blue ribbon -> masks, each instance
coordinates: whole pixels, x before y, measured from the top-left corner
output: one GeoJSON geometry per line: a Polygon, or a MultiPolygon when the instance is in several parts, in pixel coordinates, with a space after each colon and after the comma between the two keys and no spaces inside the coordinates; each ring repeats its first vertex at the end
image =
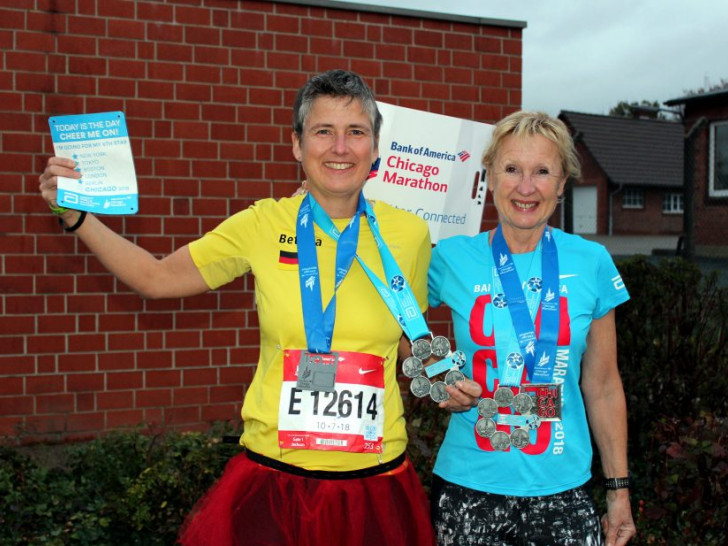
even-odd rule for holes
{"type": "Polygon", "coordinates": [[[499,224],[495,232],[492,245],[493,258],[501,281],[517,339],[525,364],[529,381],[533,383],[552,383],[556,360],[556,351],[559,327],[560,300],[558,288],[559,271],[557,250],[550,227],[546,227],[541,239],[542,269],[541,312],[540,336],[536,336],[534,323],[529,312],[521,282],[511,255],[499,224]]]}
{"type": "Polygon", "coordinates": [[[328,215],[309,193],[305,196],[299,209],[296,227],[299,261],[299,277],[308,350],[315,353],[325,353],[330,352],[334,326],[336,291],[349,270],[355,257],[409,339],[417,339],[430,333],[412,290],[381,235],[373,209],[360,192],[356,213],[344,230],[340,232],[328,215]],[[320,280],[313,225],[315,223],[327,235],[337,242],[335,287],[334,294],[325,311],[323,310],[320,286],[320,280]],[[361,214],[365,214],[381,257],[386,280],[382,281],[364,262],[356,253],[358,240],[361,214]]]}

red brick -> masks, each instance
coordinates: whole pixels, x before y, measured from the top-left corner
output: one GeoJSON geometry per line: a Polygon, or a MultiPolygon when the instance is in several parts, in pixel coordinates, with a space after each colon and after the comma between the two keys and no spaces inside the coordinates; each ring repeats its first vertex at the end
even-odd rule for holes
{"type": "Polygon", "coordinates": [[[145,372],[145,386],[148,388],[171,387],[181,386],[181,371],[177,370],[170,370],[168,371],[149,371],[145,372]]]}
{"type": "Polygon", "coordinates": [[[53,393],[57,393],[64,392],[65,381],[63,375],[37,375],[35,376],[30,376],[25,378],[26,383],[25,390],[26,394],[53,393]]]}
{"type": "Polygon", "coordinates": [[[141,388],[143,385],[143,374],[140,372],[120,372],[116,373],[108,373],[106,379],[106,388],[109,390],[124,390],[141,388]]]}
{"type": "Polygon", "coordinates": [[[99,410],[106,410],[115,409],[130,408],[133,406],[134,398],[134,391],[130,390],[128,391],[106,392],[100,392],[96,394],[97,405],[99,410]]]}
{"type": "Polygon", "coordinates": [[[227,404],[209,405],[202,406],[202,414],[201,418],[203,422],[209,423],[234,420],[239,420],[240,416],[240,411],[239,407],[228,403],[227,404]]]}
{"type": "Polygon", "coordinates": [[[0,396],[18,396],[24,394],[24,385],[23,378],[18,376],[14,377],[0,376],[0,396]]]}
{"type": "Polygon", "coordinates": [[[43,394],[35,397],[36,407],[36,413],[40,414],[49,413],[69,413],[75,410],[74,397],[72,394],[43,394]]]}
{"type": "Polygon", "coordinates": [[[85,374],[72,373],[67,375],[66,383],[68,392],[101,391],[104,387],[104,374],[101,373],[85,374]]]}
{"type": "Polygon", "coordinates": [[[0,415],[5,417],[13,415],[23,415],[32,414],[33,410],[33,404],[34,398],[30,396],[2,396],[0,399],[0,415]]]}
{"type": "Polygon", "coordinates": [[[67,430],[70,432],[85,432],[96,433],[104,428],[104,423],[105,421],[103,413],[74,413],[67,416],[67,430]]]}
{"type": "Polygon", "coordinates": [[[136,392],[136,408],[153,407],[169,407],[172,403],[172,391],[169,389],[148,389],[144,390],[140,390],[136,392]]]}
{"type": "Polygon", "coordinates": [[[75,372],[87,372],[96,370],[96,354],[58,354],[58,371],[62,373],[75,372]]]}
{"type": "Polygon", "coordinates": [[[142,410],[122,410],[118,411],[110,411],[106,413],[106,426],[112,429],[126,427],[135,427],[144,421],[144,414],[142,410]]]}
{"type": "Polygon", "coordinates": [[[208,385],[217,384],[218,380],[218,373],[216,369],[206,368],[201,369],[192,369],[184,370],[183,375],[183,385],[187,386],[208,385]]]}
{"type": "Polygon", "coordinates": [[[204,387],[183,388],[173,389],[173,403],[175,406],[194,405],[202,405],[209,402],[209,390],[206,386],[204,387]]]}

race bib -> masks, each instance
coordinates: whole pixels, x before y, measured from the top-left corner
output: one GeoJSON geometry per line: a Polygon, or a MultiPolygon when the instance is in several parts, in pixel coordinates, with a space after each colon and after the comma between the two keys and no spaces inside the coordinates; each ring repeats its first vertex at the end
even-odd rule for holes
{"type": "Polygon", "coordinates": [[[366,453],[381,453],[382,448],[384,417],[384,358],[369,354],[339,351],[334,388],[329,391],[300,389],[297,384],[302,350],[284,350],[284,374],[280,400],[278,429],[279,447],[284,448],[344,451],[366,453]]]}

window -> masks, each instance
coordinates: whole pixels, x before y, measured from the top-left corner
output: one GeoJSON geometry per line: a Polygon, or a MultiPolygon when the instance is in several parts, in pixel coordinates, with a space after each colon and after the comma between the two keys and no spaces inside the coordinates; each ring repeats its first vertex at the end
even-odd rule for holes
{"type": "Polygon", "coordinates": [[[709,165],[710,169],[709,180],[709,197],[728,197],[728,121],[713,123],[710,129],[710,158],[709,165]]]}
{"type": "Polygon", "coordinates": [[[684,208],[683,193],[664,193],[663,196],[663,213],[668,214],[683,214],[684,208]]]}
{"type": "Polygon", "coordinates": [[[624,192],[622,199],[622,204],[623,208],[641,209],[644,208],[644,194],[642,190],[638,188],[626,188],[624,192]]]}

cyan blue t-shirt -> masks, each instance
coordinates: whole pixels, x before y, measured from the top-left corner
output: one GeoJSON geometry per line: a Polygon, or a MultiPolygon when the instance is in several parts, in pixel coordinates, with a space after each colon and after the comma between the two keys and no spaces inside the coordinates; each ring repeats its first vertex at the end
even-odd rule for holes
{"type": "MultiPolygon", "coordinates": [[[[592,450],[586,414],[579,384],[582,356],[586,349],[586,339],[592,320],[603,317],[613,308],[629,299],[629,295],[609,254],[602,245],[553,229],[554,240],[558,250],[560,315],[554,383],[562,383],[562,421],[544,422],[531,434],[530,445],[522,450],[512,447],[505,451],[494,451],[489,440],[476,435],[477,409],[453,414],[443,443],[437,457],[434,473],[448,481],[472,489],[501,495],[534,496],[555,494],[584,484],[590,477],[592,450]]],[[[509,313],[496,310],[491,302],[501,291],[489,242],[489,232],[472,237],[458,236],[440,241],[433,251],[429,274],[429,304],[434,307],[445,304],[451,308],[456,347],[466,353],[467,361],[463,373],[483,386],[483,397],[492,397],[499,379],[499,366],[505,367],[505,358],[513,344],[513,328],[509,313]]],[[[513,255],[520,280],[526,286],[528,279],[541,279],[541,258],[538,250],[533,252],[513,255]]],[[[500,408],[499,412],[511,413],[510,408],[500,408]]],[[[500,430],[511,431],[504,425],[499,425],[500,430]]],[[[524,374],[523,383],[529,382],[524,374]]]]}

